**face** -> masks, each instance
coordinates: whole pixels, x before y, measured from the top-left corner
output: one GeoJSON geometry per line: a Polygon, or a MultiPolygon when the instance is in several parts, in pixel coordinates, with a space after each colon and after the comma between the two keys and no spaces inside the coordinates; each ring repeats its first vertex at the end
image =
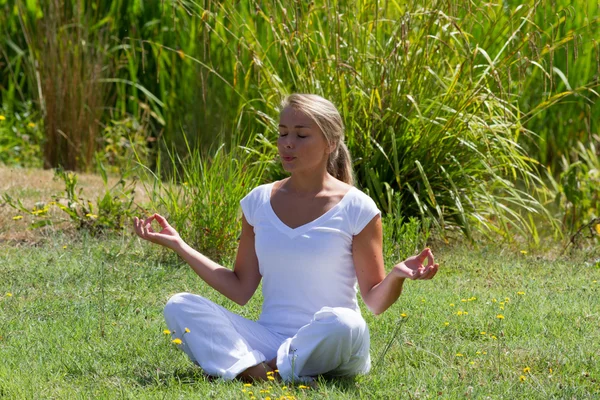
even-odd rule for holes
{"type": "Polygon", "coordinates": [[[330,149],[325,138],[317,124],[307,115],[293,108],[288,106],[280,113],[279,135],[277,143],[282,164],[285,170],[289,172],[305,171],[326,168],[330,149]]]}

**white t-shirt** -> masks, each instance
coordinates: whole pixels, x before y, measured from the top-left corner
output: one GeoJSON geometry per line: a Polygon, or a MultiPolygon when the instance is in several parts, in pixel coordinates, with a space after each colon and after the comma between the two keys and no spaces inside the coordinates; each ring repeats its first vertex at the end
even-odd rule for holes
{"type": "Polygon", "coordinates": [[[259,322],[273,331],[291,337],[303,326],[309,323],[315,313],[325,306],[334,307],[346,307],[360,312],[357,300],[357,280],[352,255],[352,239],[380,212],[372,199],[353,186],[338,204],[316,219],[304,225],[293,229],[284,224],[273,211],[270,200],[273,183],[257,187],[240,201],[245,218],[253,226],[255,235],[255,249],[263,282],[262,289],[264,300],[259,322]]]}

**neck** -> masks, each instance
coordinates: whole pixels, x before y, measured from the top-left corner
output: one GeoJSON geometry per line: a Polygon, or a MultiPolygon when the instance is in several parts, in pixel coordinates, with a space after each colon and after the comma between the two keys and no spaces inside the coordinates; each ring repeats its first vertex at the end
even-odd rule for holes
{"type": "Polygon", "coordinates": [[[286,188],[289,192],[293,192],[299,194],[313,194],[321,192],[327,186],[329,181],[333,178],[327,171],[326,168],[315,171],[305,171],[293,173],[285,183],[286,188]]]}

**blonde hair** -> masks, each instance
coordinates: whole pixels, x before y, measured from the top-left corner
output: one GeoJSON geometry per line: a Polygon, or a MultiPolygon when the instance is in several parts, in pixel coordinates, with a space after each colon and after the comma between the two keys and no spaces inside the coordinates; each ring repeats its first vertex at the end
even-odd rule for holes
{"type": "Polygon", "coordinates": [[[335,145],[334,151],[330,153],[328,161],[327,170],[334,177],[348,184],[353,185],[354,181],[351,158],[349,151],[344,141],[344,125],[340,114],[336,107],[329,101],[320,96],[312,94],[291,94],[284,99],[281,104],[281,110],[289,106],[307,115],[317,124],[325,138],[329,146],[335,145]]]}

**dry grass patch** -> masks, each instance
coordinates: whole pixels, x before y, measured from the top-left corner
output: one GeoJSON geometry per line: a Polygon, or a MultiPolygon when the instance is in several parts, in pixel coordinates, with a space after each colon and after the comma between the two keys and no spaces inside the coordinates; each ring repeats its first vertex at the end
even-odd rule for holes
{"type": "MultiPolygon", "coordinates": [[[[53,195],[58,195],[64,192],[65,184],[60,180],[54,178],[53,170],[34,169],[0,166],[0,195],[7,194],[13,198],[21,200],[26,207],[32,208],[38,203],[47,203],[51,201],[53,195]]],[[[35,244],[59,230],[64,230],[68,231],[74,229],[67,223],[59,223],[48,227],[37,229],[28,229],[33,221],[33,216],[25,215],[19,220],[13,220],[16,215],[23,215],[0,199],[0,243],[19,244],[35,244]]],[[[105,193],[105,187],[101,176],[93,174],[78,173],[78,186],[82,191],[82,197],[94,201],[105,193]]],[[[137,184],[135,191],[136,204],[146,204],[150,200],[142,184],[137,184]]],[[[56,221],[67,220],[65,214],[57,208],[52,207],[48,212],[52,219],[56,221]]],[[[110,188],[119,181],[119,177],[108,177],[108,184],[110,188]]]]}

